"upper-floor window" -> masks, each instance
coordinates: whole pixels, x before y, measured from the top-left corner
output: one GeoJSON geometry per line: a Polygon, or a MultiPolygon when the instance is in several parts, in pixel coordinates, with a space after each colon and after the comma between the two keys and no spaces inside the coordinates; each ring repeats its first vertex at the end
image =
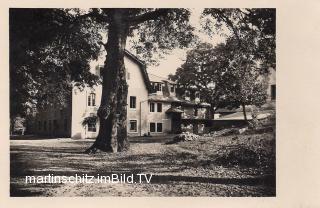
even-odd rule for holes
{"type": "Polygon", "coordinates": [[[88,106],[94,106],[97,104],[95,102],[96,98],[96,94],[94,93],[90,93],[88,96],[88,106]]]}
{"type": "Polygon", "coordinates": [[[171,85],[170,90],[171,93],[174,93],[175,92],[175,88],[174,85],[171,85]]]}
{"type": "Polygon", "coordinates": [[[136,109],[136,97],[134,96],[130,96],[130,108],[135,109],[136,109]]]}
{"type": "Polygon", "coordinates": [[[162,103],[157,103],[157,112],[162,112],[162,103]]]}
{"type": "Polygon", "coordinates": [[[155,103],[150,103],[150,112],[155,112],[155,103]]]}
{"type": "Polygon", "coordinates": [[[152,85],[155,91],[162,91],[162,84],[160,83],[152,83],[152,85]]]}

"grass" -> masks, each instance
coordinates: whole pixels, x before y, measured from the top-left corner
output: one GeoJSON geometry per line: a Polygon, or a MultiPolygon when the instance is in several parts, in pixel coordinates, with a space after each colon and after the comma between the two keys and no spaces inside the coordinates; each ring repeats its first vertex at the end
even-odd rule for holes
{"type": "Polygon", "coordinates": [[[12,196],[275,196],[275,137],[273,132],[261,133],[263,134],[232,135],[213,138],[209,137],[194,141],[182,142],[176,144],[164,145],[173,137],[155,137],[147,138],[143,137],[131,138],[131,151],[121,153],[88,155],[83,153],[94,140],[50,139],[33,139],[25,140],[17,138],[11,141],[11,184],[10,191],[12,196]],[[112,173],[146,173],[153,174],[151,184],[86,184],[82,183],[74,184],[25,184],[25,175],[41,176],[50,174],[59,175],[74,175],[79,174],[102,175],[108,175],[112,173]],[[244,165],[235,163],[231,165],[219,163],[217,159],[230,154],[235,148],[244,147],[257,153],[259,157],[255,165],[244,165]]]}

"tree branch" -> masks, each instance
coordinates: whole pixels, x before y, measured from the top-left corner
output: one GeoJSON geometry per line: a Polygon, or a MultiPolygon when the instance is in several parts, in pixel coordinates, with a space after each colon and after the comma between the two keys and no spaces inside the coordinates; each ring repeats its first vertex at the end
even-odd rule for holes
{"type": "Polygon", "coordinates": [[[136,25],[145,22],[145,21],[154,20],[162,16],[166,16],[170,10],[168,9],[156,9],[155,11],[144,13],[144,14],[128,18],[128,21],[130,25],[136,25]]]}

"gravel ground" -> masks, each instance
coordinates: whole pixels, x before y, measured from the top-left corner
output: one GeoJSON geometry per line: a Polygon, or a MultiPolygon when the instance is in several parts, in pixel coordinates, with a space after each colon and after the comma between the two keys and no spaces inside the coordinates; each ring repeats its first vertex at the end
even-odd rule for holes
{"type": "Polygon", "coordinates": [[[121,153],[88,155],[83,153],[86,148],[90,146],[93,140],[51,139],[31,139],[27,140],[16,138],[11,141],[11,196],[275,196],[275,185],[274,168],[259,166],[249,167],[216,165],[213,160],[229,148],[236,146],[244,145],[265,150],[269,154],[275,151],[273,145],[275,140],[273,132],[256,135],[238,135],[235,140],[234,135],[214,138],[208,137],[194,141],[184,142],[168,145],[164,144],[173,137],[148,137],[131,138],[131,151],[121,153]],[[154,174],[150,184],[144,183],[121,183],[117,184],[101,183],[88,184],[84,183],[48,184],[25,184],[25,175],[44,176],[50,174],[57,176],[71,176],[76,175],[87,174],[92,175],[109,175],[113,173],[141,173],[154,174]]]}

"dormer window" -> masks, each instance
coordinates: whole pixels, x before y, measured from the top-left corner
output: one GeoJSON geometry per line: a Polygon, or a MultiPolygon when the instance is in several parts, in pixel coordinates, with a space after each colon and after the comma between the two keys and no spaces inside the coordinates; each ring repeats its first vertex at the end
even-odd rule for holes
{"type": "Polygon", "coordinates": [[[160,83],[152,83],[152,85],[155,91],[162,91],[162,84],[160,83]]]}

